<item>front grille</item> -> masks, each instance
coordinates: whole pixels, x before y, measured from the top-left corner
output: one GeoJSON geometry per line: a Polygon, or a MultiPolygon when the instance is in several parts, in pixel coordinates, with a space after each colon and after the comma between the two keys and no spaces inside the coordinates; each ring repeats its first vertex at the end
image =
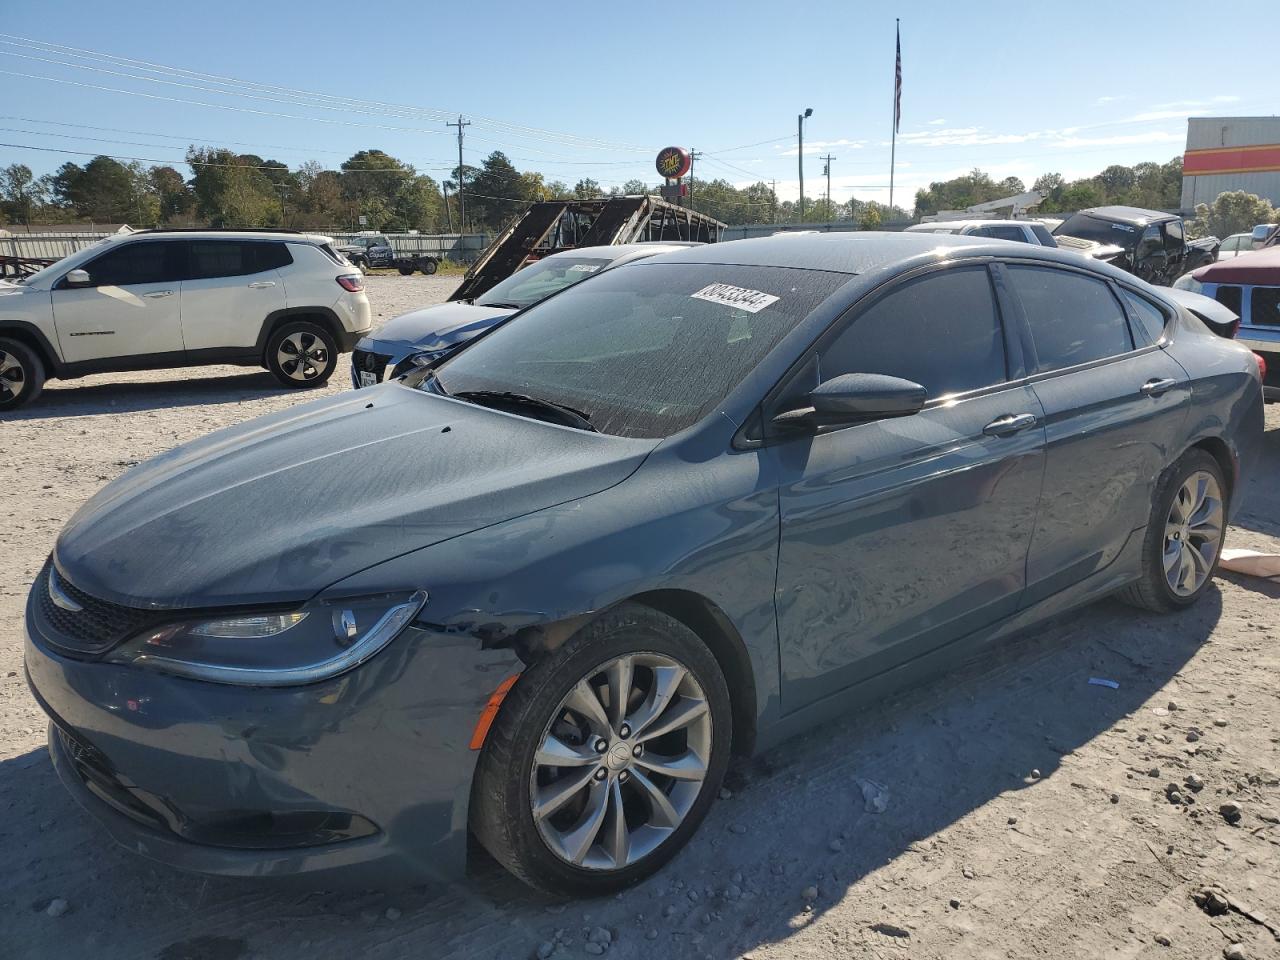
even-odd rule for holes
{"type": "Polygon", "coordinates": [[[172,617],[172,613],[136,609],[100,600],[89,595],[59,576],[51,561],[47,563],[33,586],[35,605],[41,634],[52,645],[62,651],[80,655],[100,654],[147,627],[159,625],[172,617]],[[51,584],[81,610],[70,610],[55,603],[50,588],[51,584]]]}
{"type": "Polygon", "coordinates": [[[355,370],[374,374],[380,382],[386,367],[391,358],[387,355],[357,350],[352,353],[352,365],[355,370]]]}
{"type": "Polygon", "coordinates": [[[1280,326],[1280,287],[1254,287],[1251,294],[1250,315],[1249,323],[1259,326],[1280,326]]]}

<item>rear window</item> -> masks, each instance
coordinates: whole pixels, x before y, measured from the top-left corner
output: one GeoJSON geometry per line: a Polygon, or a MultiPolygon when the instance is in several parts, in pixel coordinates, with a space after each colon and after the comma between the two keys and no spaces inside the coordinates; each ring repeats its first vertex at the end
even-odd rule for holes
{"type": "Polygon", "coordinates": [[[1116,223],[1081,213],[1078,213],[1069,218],[1053,231],[1054,235],[1065,235],[1093,241],[1104,244],[1113,244],[1129,247],[1133,245],[1141,231],[1133,225],[1116,223]]]}
{"type": "Polygon", "coordinates": [[[1041,245],[1049,247],[1057,247],[1057,244],[1052,235],[1042,224],[1034,223],[1029,225],[1033,233],[1039,241],[1041,245]]]}

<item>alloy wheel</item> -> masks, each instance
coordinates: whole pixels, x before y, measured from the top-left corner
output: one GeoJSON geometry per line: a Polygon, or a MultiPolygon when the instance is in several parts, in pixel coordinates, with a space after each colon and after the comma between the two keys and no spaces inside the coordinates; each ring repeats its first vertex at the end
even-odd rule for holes
{"type": "Polygon", "coordinates": [[[27,382],[27,375],[24,368],[16,356],[0,349],[0,400],[13,400],[21,394],[27,382]]]}
{"type": "Polygon", "coordinates": [[[638,861],[658,848],[683,822],[705,784],[712,745],[712,717],[705,693],[690,670],[669,656],[647,652],[623,655],[605,663],[580,680],[562,700],[540,739],[531,774],[531,805],[534,822],[546,846],[563,861],[589,870],[618,870],[638,861]]]}
{"type": "Polygon", "coordinates": [[[328,361],[328,352],[323,342],[313,334],[299,331],[291,334],[281,341],[277,351],[277,361],[281,370],[292,379],[303,382],[316,379],[324,369],[328,361]]]}
{"type": "Polygon", "coordinates": [[[1217,480],[1211,473],[1202,470],[1191,474],[1180,487],[1174,497],[1166,523],[1163,562],[1168,585],[1176,595],[1185,597],[1194,594],[1205,582],[1212,570],[1222,538],[1224,517],[1221,491],[1217,480]]]}

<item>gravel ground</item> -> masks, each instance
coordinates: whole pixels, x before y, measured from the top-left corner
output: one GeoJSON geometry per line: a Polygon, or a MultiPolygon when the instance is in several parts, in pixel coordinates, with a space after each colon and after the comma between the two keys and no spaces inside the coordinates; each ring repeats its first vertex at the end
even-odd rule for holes
{"type": "MultiPolygon", "coordinates": [[[[562,904],[534,895],[483,862],[465,885],[384,892],[326,892],[176,874],[120,851],[58,785],[44,749],[45,721],[22,680],[20,623],[27,587],[75,506],[131,464],[207,432],[315,396],[278,390],[268,374],[228,366],[55,381],[36,407],[0,422],[0,559],[0,956],[222,960],[356,956],[364,958],[590,956],[681,958],[975,957],[1260,958],[1280,955],[1280,784],[1276,584],[1226,575],[1192,612],[1159,618],[1107,601],[1042,628],[907,696],[861,712],[732,771],[728,788],[688,850],[652,880],[611,900],[562,904]],[[1210,886],[1221,892],[1202,909],[1195,898],[1210,886]],[[1219,812],[1227,802],[1240,806],[1235,824],[1219,812]],[[1090,676],[1116,680],[1118,690],[1088,684],[1090,676]]],[[[1280,551],[1280,407],[1271,407],[1263,459],[1229,544],[1280,551]]],[[[370,277],[370,298],[382,319],[447,296],[457,278],[370,277]]],[[[347,388],[346,358],[325,392],[347,388]]]]}

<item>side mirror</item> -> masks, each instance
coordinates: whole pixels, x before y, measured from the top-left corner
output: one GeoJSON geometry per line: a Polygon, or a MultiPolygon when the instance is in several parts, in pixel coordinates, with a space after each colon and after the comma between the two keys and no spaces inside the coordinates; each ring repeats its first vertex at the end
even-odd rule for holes
{"type": "Polygon", "coordinates": [[[808,394],[809,407],[783,412],[773,418],[774,425],[781,427],[810,427],[855,423],[872,419],[908,416],[922,409],[927,399],[927,390],[922,385],[900,378],[879,374],[856,373],[842,375],[822,383],[808,394]]]}
{"type": "Polygon", "coordinates": [[[70,271],[65,275],[65,281],[67,286],[77,287],[90,285],[92,282],[91,276],[86,270],[77,268],[70,271]]]}

